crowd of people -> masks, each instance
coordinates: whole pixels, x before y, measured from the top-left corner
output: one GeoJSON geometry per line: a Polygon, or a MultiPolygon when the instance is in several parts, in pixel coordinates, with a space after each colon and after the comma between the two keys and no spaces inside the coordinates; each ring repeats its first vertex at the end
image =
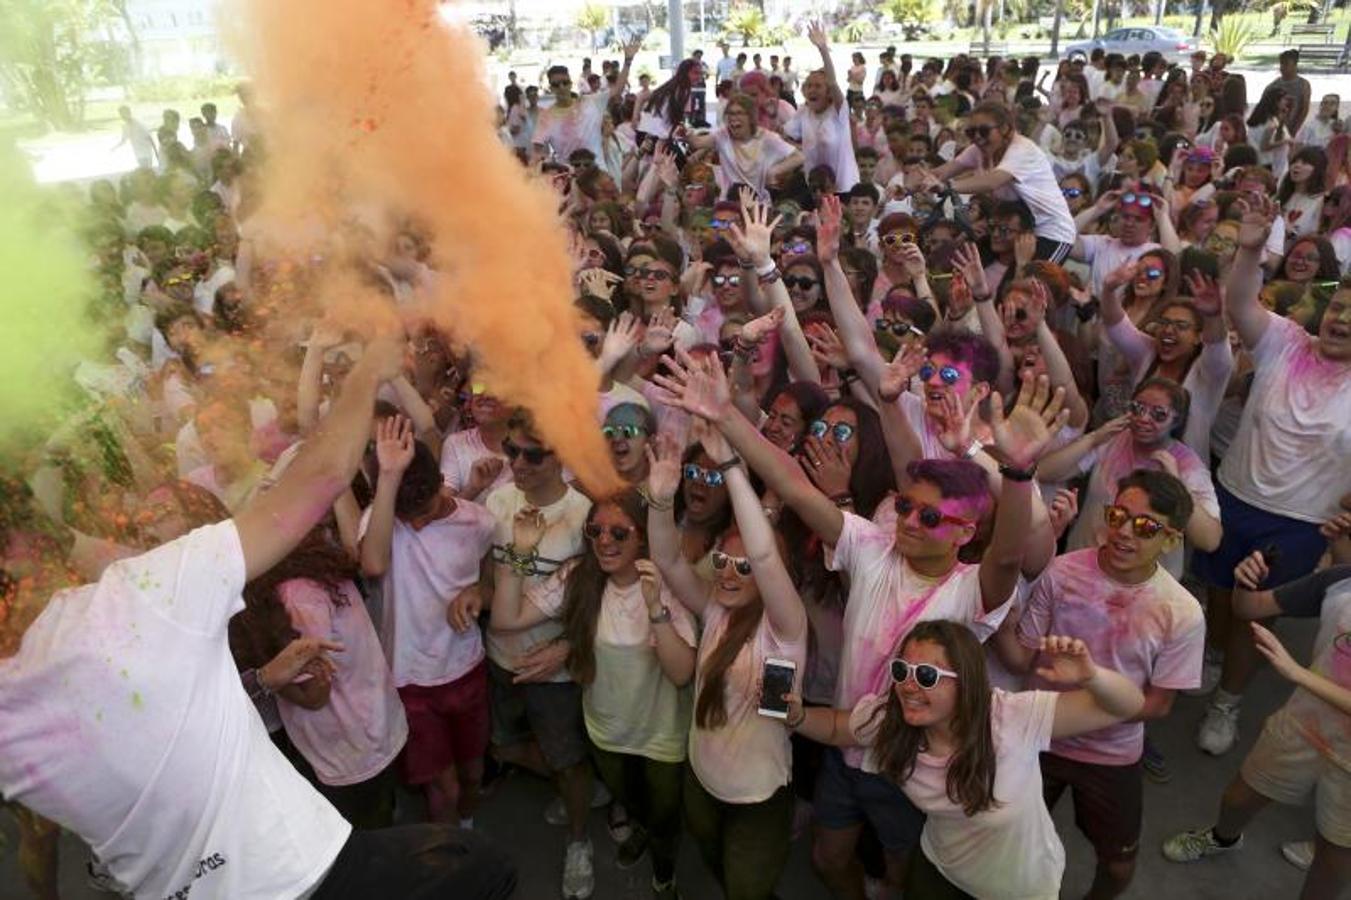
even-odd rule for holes
{"type": "Polygon", "coordinates": [[[1315,802],[1308,842],[1283,848],[1305,875],[1305,900],[1344,897],[1351,882],[1351,266],[1351,144],[1333,94],[1315,103],[1292,50],[1255,103],[1221,54],[1190,63],[1094,53],[1042,71],[1036,59],[913,60],[892,50],[838,72],[824,27],[809,27],[820,67],[696,52],[661,83],[630,75],[637,44],[596,72],[549,66],[539,84],[507,84],[497,124],[524,177],[552,187],[573,256],[576,334],[597,367],[596,428],[626,489],[593,496],[524,409],[498,394],[475,353],[418,313],[437,273],[440,236],[392,208],[383,227],[328,236],[334,252],[303,260],[274,256],[256,236],[268,118],[246,85],[229,129],[204,105],[185,145],[173,109],[153,133],[122,111],[137,170],[91,186],[82,212],[106,353],[74,371],[84,407],[0,482],[0,795],[21,824],[20,864],[35,897],[56,898],[57,838],[64,827],[88,844],[91,880],[134,897],[510,897],[514,852],[558,852],[562,896],[591,897],[598,851],[627,869],[649,857],[653,897],[678,897],[675,858],[684,839],[731,900],[773,897],[795,834],[809,833],[813,869],[834,898],[1059,898],[1066,854],[1050,813],[1066,793],[1097,861],[1089,898],[1125,896],[1141,849],[1145,779],[1164,782],[1210,761],[1163,757],[1148,736],[1181,691],[1211,696],[1195,740],[1205,755],[1227,755],[1243,728],[1261,732],[1210,821],[1164,842],[1174,864],[1241,852],[1244,827],[1266,804],[1315,802]],[[485,840],[475,814],[518,771],[549,780],[558,795],[540,814],[561,829],[556,849],[485,840]],[[300,298],[339,254],[404,322],[401,332],[373,337],[300,298]],[[1296,688],[1265,724],[1242,716],[1243,694],[1264,661],[1296,688]],[[1268,625],[1282,616],[1320,619],[1312,657],[1295,660],[1268,625]],[[587,822],[602,807],[614,848],[594,848],[587,822]]]}

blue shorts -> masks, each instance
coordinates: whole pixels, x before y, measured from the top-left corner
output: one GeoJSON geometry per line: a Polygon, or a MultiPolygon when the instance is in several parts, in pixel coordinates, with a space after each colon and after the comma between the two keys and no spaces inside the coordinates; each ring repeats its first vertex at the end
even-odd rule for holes
{"type": "Polygon", "coordinates": [[[867,823],[872,825],[884,850],[895,853],[904,852],[916,847],[925,822],[925,816],[892,781],[881,775],[866,773],[845,764],[840,748],[826,748],[818,776],[813,804],[816,823],[823,828],[844,829],[867,823]]]}
{"type": "Polygon", "coordinates": [[[1238,563],[1255,551],[1261,550],[1268,558],[1274,550],[1276,559],[1267,582],[1268,588],[1285,584],[1313,571],[1327,547],[1326,539],[1319,533],[1319,525],[1286,517],[1259,509],[1243,501],[1216,483],[1223,534],[1221,544],[1214,552],[1195,551],[1192,556],[1192,570],[1195,575],[1209,585],[1230,589],[1234,587],[1233,572],[1238,563]]]}

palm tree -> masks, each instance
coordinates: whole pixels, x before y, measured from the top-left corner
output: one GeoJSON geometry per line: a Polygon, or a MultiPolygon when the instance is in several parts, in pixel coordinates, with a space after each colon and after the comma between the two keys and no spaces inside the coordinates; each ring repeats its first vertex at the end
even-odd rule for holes
{"type": "Polygon", "coordinates": [[[588,32],[591,51],[595,52],[597,47],[596,38],[597,33],[607,25],[609,17],[608,11],[604,7],[597,4],[588,2],[577,12],[576,23],[577,27],[588,32]]]}

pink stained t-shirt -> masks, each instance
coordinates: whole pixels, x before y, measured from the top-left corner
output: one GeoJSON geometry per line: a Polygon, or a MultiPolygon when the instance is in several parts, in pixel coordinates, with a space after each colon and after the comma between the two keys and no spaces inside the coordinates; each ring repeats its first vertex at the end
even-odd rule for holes
{"type": "MultiPolygon", "coordinates": [[[[1200,685],[1205,633],[1204,615],[1196,599],[1160,566],[1148,580],[1131,586],[1114,580],[1099,567],[1097,549],[1087,549],[1056,556],[1035,585],[1016,633],[1023,647],[1036,648],[1042,636],[1059,635],[1084,640],[1096,664],[1119,672],[1143,689],[1151,686],[1173,690],[1191,689],[1200,685]]],[[[1138,761],[1143,751],[1144,729],[1143,722],[1123,722],[1085,735],[1053,741],[1051,751],[1060,756],[1090,764],[1129,765],[1138,761]]],[[[1060,690],[1032,673],[1027,681],[1030,688],[1060,690]]]]}
{"type": "MultiPolygon", "coordinates": [[[[1007,613],[1012,594],[988,614],[983,605],[978,566],[959,563],[942,578],[932,579],[913,571],[895,548],[895,527],[881,527],[857,515],[846,513],[840,536],[826,563],[831,570],[849,573],[850,587],[843,623],[843,644],[834,707],[850,710],[865,693],[881,694],[889,682],[889,661],[911,630],[920,621],[947,619],[967,624],[982,642],[995,633],[1007,613]]],[[[862,762],[863,752],[853,747],[844,751],[845,762],[857,768],[862,762]]]]}
{"type": "Polygon", "coordinates": [[[395,689],[390,669],[362,599],[353,582],[345,582],[338,592],[343,602],[339,606],[321,583],[307,579],[291,579],[279,585],[278,594],[300,636],[333,640],[343,645],[343,652],[330,655],[337,668],[326,705],[314,711],[280,699],[277,707],[290,739],[312,765],[319,780],[328,786],[354,785],[374,777],[392,762],[406,742],[408,727],[403,708],[395,689]]]}

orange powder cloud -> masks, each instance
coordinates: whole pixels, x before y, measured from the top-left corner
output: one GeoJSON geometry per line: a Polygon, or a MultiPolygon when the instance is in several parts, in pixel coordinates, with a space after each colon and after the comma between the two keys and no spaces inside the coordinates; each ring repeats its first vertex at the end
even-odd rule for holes
{"type": "MultiPolygon", "coordinates": [[[[532,180],[496,137],[494,105],[484,81],[485,47],[471,34],[442,20],[436,0],[238,0],[240,19],[228,24],[254,88],[267,141],[263,218],[277,237],[334,232],[352,218],[403,216],[425,225],[434,237],[432,266],[438,273],[423,312],[449,332],[457,344],[470,347],[495,394],[531,410],[543,436],[590,491],[607,495],[622,486],[596,426],[598,373],[579,341],[566,234],[557,214],[557,198],[542,180],[532,180]]],[[[368,329],[376,301],[354,274],[329,288],[341,301],[336,312],[350,325],[368,329]]]]}

